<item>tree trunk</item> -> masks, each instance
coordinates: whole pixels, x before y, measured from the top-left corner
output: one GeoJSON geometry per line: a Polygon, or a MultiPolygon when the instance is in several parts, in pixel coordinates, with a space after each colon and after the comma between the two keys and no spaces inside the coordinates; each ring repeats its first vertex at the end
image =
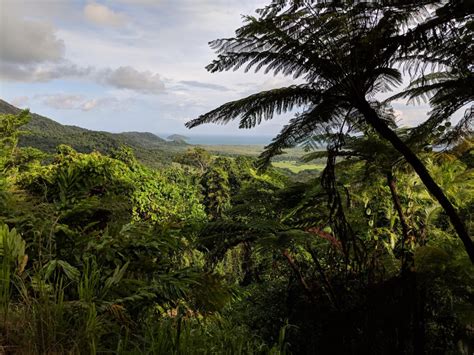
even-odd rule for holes
{"type": "Polygon", "coordinates": [[[388,140],[396,150],[402,154],[406,160],[412,167],[421,179],[427,189],[440,204],[445,212],[449,217],[452,224],[463,243],[472,263],[474,263],[474,244],[469,235],[464,225],[455,208],[451,203],[442,190],[433,179],[423,163],[384,121],[381,120],[376,112],[367,101],[362,100],[358,102],[357,107],[364,116],[366,120],[383,138],[388,140]]]}
{"type": "Polygon", "coordinates": [[[414,339],[413,348],[415,354],[425,354],[425,348],[426,339],[425,328],[426,328],[425,319],[426,290],[423,282],[419,282],[417,274],[414,274],[414,290],[415,296],[414,319],[414,339]]]}
{"type": "Polygon", "coordinates": [[[283,249],[282,251],[282,255],[284,256],[295,273],[297,277],[300,284],[303,288],[310,298],[313,298],[313,295],[301,271],[287,249],[283,249]]]}
{"type": "Polygon", "coordinates": [[[338,299],[337,301],[336,295],[328,278],[318,258],[315,250],[311,248],[307,248],[309,251],[313,260],[316,265],[318,271],[322,280],[326,288],[329,298],[333,305],[335,309],[339,310],[338,299]]]}
{"type": "Polygon", "coordinates": [[[402,273],[406,273],[408,265],[407,260],[407,256],[405,250],[405,244],[409,237],[409,228],[404,215],[399,197],[397,191],[396,183],[396,179],[393,175],[390,170],[387,174],[387,183],[389,187],[394,205],[396,210],[399,217],[402,228],[402,273]]]}

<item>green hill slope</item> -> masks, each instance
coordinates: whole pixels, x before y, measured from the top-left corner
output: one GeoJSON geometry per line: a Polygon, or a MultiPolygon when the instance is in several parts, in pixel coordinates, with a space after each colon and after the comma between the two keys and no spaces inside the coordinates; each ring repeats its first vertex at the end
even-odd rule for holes
{"type": "MultiPolygon", "coordinates": [[[[174,154],[188,147],[184,142],[169,142],[149,132],[134,132],[114,133],[90,130],[75,126],[63,125],[49,118],[33,113],[31,113],[31,120],[24,128],[31,133],[22,137],[20,141],[20,146],[29,146],[37,148],[50,153],[54,152],[59,144],[66,144],[72,146],[76,151],[87,153],[93,151],[98,151],[104,153],[109,153],[123,145],[130,146],[135,152],[138,159],[147,165],[156,166],[169,162],[174,154]]],[[[18,114],[20,109],[0,99],[0,113],[18,114]]]]}

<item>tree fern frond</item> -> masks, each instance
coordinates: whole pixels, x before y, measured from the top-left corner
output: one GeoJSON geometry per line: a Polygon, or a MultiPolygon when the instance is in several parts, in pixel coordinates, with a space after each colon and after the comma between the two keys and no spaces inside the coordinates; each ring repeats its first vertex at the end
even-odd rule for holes
{"type": "Polygon", "coordinates": [[[214,110],[207,113],[194,120],[188,122],[186,125],[189,129],[205,123],[217,123],[224,124],[240,116],[240,128],[250,128],[259,124],[264,120],[272,119],[274,114],[279,114],[288,112],[292,110],[296,107],[307,105],[318,100],[318,93],[308,85],[293,85],[295,86],[286,87],[262,92],[255,94],[243,99],[227,103],[214,110]]]}
{"type": "Polygon", "coordinates": [[[454,127],[446,132],[440,139],[440,144],[451,145],[458,143],[464,139],[469,138],[474,136],[474,105],[465,110],[464,116],[461,119],[454,127]]]}
{"type": "Polygon", "coordinates": [[[272,157],[281,154],[284,149],[290,148],[302,142],[308,135],[323,134],[331,127],[336,126],[342,122],[342,118],[344,111],[344,107],[339,106],[337,101],[332,100],[329,98],[325,98],[319,104],[314,106],[303,113],[290,120],[290,121],[273,140],[271,144],[267,145],[259,158],[257,165],[259,169],[263,169],[268,166],[272,157]]]}

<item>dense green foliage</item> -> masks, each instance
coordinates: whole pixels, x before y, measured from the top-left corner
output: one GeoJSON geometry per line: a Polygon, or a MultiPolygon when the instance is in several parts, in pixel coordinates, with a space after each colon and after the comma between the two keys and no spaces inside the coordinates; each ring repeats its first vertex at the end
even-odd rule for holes
{"type": "MultiPolygon", "coordinates": [[[[71,353],[112,351],[120,353],[325,353],[383,353],[390,348],[413,353],[421,335],[426,353],[455,352],[470,341],[468,326],[473,320],[474,270],[438,204],[425,192],[416,175],[405,165],[396,166],[398,193],[409,232],[405,235],[382,165],[393,151],[374,140],[366,152],[367,142],[354,140],[344,159],[335,165],[338,195],[345,198],[340,210],[333,211],[330,192],[324,186],[325,172],[304,183],[293,182],[273,168],[259,175],[251,158],[213,157],[201,149],[190,150],[174,158],[182,163],[159,171],[140,165],[129,148],[122,148],[109,155],[80,153],[62,144],[54,155],[31,153],[29,149],[16,146],[28,113],[2,116],[3,211],[0,220],[2,346],[16,353],[71,353]],[[351,230],[343,240],[335,232],[342,217],[351,230]],[[369,341],[359,335],[374,331],[379,335],[369,341]],[[364,159],[377,146],[377,158],[364,159]],[[410,272],[403,274],[405,260],[410,260],[410,272]]],[[[424,161],[470,225],[474,205],[473,142],[466,141],[445,153],[424,152],[424,161]]],[[[307,160],[323,158],[324,152],[308,154],[307,160]]]]}
{"type": "MultiPolygon", "coordinates": [[[[2,332],[1,343],[5,348],[27,353],[98,352],[104,351],[161,353],[166,352],[187,353],[191,346],[194,350],[240,353],[280,352],[285,346],[284,338],[272,345],[266,345],[261,338],[250,335],[250,329],[243,323],[232,323],[216,314],[231,301],[239,299],[244,295],[231,284],[225,283],[223,277],[205,266],[205,258],[196,239],[199,231],[208,220],[221,216],[240,187],[241,180],[250,179],[253,173],[251,161],[239,157],[239,165],[229,158],[208,159],[205,171],[196,168],[191,160],[186,164],[155,170],[138,163],[130,148],[123,147],[106,156],[98,152],[80,153],[65,145],[58,146],[55,154],[32,154],[31,148],[19,148],[18,142],[23,132],[18,129],[29,120],[28,111],[16,115],[1,115],[2,202],[4,209],[0,216],[0,247],[2,285],[1,300],[2,332]]],[[[207,155],[203,150],[197,150],[198,154],[207,155]]]]}

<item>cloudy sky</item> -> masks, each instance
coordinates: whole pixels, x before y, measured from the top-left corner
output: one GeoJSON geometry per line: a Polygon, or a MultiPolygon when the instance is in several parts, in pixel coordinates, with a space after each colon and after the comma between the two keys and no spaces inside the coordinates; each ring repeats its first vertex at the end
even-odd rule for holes
{"type": "MultiPolygon", "coordinates": [[[[254,10],[266,4],[265,0],[5,0],[0,0],[0,98],[20,107],[28,107],[34,112],[47,116],[65,124],[72,124],[91,129],[113,131],[150,131],[156,133],[189,133],[183,123],[224,103],[262,90],[292,84],[290,79],[260,74],[237,72],[210,74],[204,68],[215,56],[207,43],[213,39],[231,36],[242,23],[241,14],[253,14],[254,10]]],[[[237,130],[236,125],[224,126],[209,125],[193,129],[192,134],[273,135],[277,133],[288,117],[279,117],[251,131],[237,130]]],[[[395,109],[403,123],[410,124],[423,119],[426,109],[422,107],[394,104],[395,109]]]]}

